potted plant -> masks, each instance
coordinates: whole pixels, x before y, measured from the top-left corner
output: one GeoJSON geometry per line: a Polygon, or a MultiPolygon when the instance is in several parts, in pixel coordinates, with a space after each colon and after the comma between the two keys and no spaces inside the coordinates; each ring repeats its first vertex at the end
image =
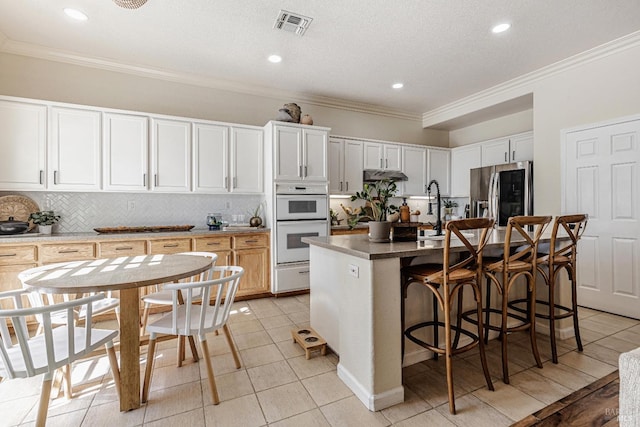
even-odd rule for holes
{"type": "Polygon", "coordinates": [[[457,207],[458,205],[456,201],[449,199],[443,199],[442,201],[443,205],[444,215],[442,215],[446,221],[450,219],[452,214],[453,214],[453,208],[457,207]]]}
{"type": "Polygon", "coordinates": [[[59,215],[55,215],[54,211],[40,211],[31,213],[29,218],[34,224],[38,225],[38,229],[40,233],[45,234],[51,234],[51,230],[53,225],[59,221],[60,217],[59,215]]]}
{"type": "Polygon", "coordinates": [[[364,200],[370,206],[370,215],[367,209],[362,209],[359,213],[360,218],[365,217],[370,219],[369,226],[369,237],[371,241],[378,242],[386,242],[390,241],[389,237],[391,226],[391,222],[387,221],[387,216],[398,211],[398,207],[389,203],[391,197],[394,197],[397,189],[396,183],[388,179],[384,179],[373,183],[365,183],[361,192],[357,192],[351,197],[351,201],[359,200],[364,200]]]}
{"type": "Polygon", "coordinates": [[[249,219],[249,223],[251,227],[258,227],[262,225],[262,219],[260,215],[262,208],[262,203],[260,203],[251,213],[251,218],[249,219]]]}

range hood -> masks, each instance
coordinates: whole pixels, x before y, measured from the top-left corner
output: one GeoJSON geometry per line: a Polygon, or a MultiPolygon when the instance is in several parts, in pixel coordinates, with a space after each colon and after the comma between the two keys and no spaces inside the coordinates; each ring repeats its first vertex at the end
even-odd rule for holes
{"type": "Polygon", "coordinates": [[[363,172],[363,182],[376,182],[384,179],[388,179],[392,181],[407,181],[408,177],[403,173],[401,171],[387,170],[365,169],[363,172]]]}

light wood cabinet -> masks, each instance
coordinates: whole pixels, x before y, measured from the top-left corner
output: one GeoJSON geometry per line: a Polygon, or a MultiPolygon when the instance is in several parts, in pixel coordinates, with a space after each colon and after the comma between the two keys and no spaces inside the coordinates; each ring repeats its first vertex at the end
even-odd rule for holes
{"type": "Polygon", "coordinates": [[[39,260],[41,264],[70,261],[92,259],[96,258],[96,246],[94,242],[86,243],[66,243],[44,244],[40,245],[39,256],[39,260]]]}
{"type": "Polygon", "coordinates": [[[174,254],[183,252],[187,252],[191,251],[191,239],[187,238],[176,238],[172,239],[166,239],[150,240],[149,254],[174,254]]]}
{"type": "Polygon", "coordinates": [[[218,258],[215,264],[220,266],[227,265],[233,265],[233,255],[231,241],[232,241],[230,236],[222,236],[218,237],[202,237],[194,239],[194,251],[203,252],[212,252],[217,254],[218,258]]]}
{"type": "Polygon", "coordinates": [[[146,247],[146,241],[142,240],[126,240],[124,241],[115,241],[99,242],[99,253],[98,257],[103,258],[109,258],[127,256],[135,256],[147,254],[146,247]]]}
{"type": "Polygon", "coordinates": [[[240,281],[237,296],[244,296],[253,294],[269,292],[270,284],[268,279],[269,269],[269,248],[253,248],[251,249],[240,249],[234,251],[234,264],[243,267],[245,271],[243,276],[240,281]]]}

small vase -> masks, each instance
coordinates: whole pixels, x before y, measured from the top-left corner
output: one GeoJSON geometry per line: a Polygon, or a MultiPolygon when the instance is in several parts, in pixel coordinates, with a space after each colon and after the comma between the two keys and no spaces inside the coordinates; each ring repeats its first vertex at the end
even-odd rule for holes
{"type": "Polygon", "coordinates": [[[40,234],[50,235],[52,232],[52,225],[38,225],[38,230],[40,234]]]}
{"type": "Polygon", "coordinates": [[[369,240],[372,242],[390,242],[390,235],[391,227],[392,223],[387,221],[371,221],[368,223],[369,229],[369,240]]]}
{"type": "Polygon", "coordinates": [[[255,217],[251,217],[249,221],[250,226],[253,227],[259,227],[261,224],[262,226],[262,221],[261,217],[257,217],[257,216],[255,217]]]}

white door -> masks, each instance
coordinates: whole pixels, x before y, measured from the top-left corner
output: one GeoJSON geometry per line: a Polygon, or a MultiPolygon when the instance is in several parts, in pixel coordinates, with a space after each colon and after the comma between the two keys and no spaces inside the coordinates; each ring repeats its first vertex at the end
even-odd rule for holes
{"type": "Polygon", "coordinates": [[[478,143],[473,145],[453,148],[451,151],[451,191],[450,195],[453,197],[469,197],[470,193],[470,169],[481,167],[481,147],[478,143]]]}
{"type": "Polygon", "coordinates": [[[274,130],[275,136],[275,180],[302,180],[302,129],[292,127],[275,125],[274,130]]]}
{"type": "Polygon", "coordinates": [[[153,164],[153,183],[152,187],[153,191],[170,192],[186,192],[190,190],[191,156],[191,123],[187,122],[158,119],[154,119],[152,130],[153,164]]]}
{"type": "Polygon", "coordinates": [[[427,180],[427,148],[408,146],[403,146],[402,151],[403,164],[402,171],[409,179],[400,184],[403,196],[425,196],[427,180]]]}
{"type": "Polygon", "coordinates": [[[363,186],[363,145],[362,141],[345,140],[344,149],[344,166],[343,170],[344,174],[344,193],[349,194],[355,194],[355,192],[361,191],[363,186]]]}
{"type": "Polygon", "coordinates": [[[533,161],[533,147],[534,141],[532,132],[528,132],[518,135],[512,136],[510,139],[511,162],[528,161],[533,161]]]}
{"type": "Polygon", "coordinates": [[[345,184],[343,180],[344,176],[344,140],[332,138],[329,139],[328,155],[329,186],[329,194],[343,194],[345,184]]]}
{"type": "Polygon", "coordinates": [[[118,191],[138,191],[147,190],[149,185],[148,168],[148,118],[143,116],[106,113],[103,118],[104,145],[103,164],[105,190],[118,191]]]}
{"type": "Polygon", "coordinates": [[[488,141],[481,143],[482,157],[482,166],[488,166],[508,163],[510,162],[509,143],[509,138],[500,138],[488,141]]]}
{"type": "Polygon", "coordinates": [[[258,129],[237,127],[232,127],[231,132],[231,143],[232,149],[231,158],[232,184],[231,191],[235,193],[263,193],[263,166],[264,162],[263,141],[263,133],[262,129],[258,129]]]}
{"type": "Polygon", "coordinates": [[[587,213],[589,218],[586,230],[579,243],[577,256],[578,304],[588,307],[640,319],[640,221],[640,119],[567,133],[564,146],[565,152],[563,211],[567,213],[587,213]]]}
{"type": "Polygon", "coordinates": [[[317,130],[305,129],[303,135],[303,140],[304,144],[303,149],[303,178],[307,181],[319,181],[326,182],[328,178],[327,164],[328,146],[328,133],[323,130],[317,130]]]}
{"type": "Polygon", "coordinates": [[[449,150],[445,150],[427,149],[427,183],[434,179],[438,181],[442,197],[451,195],[450,171],[451,159],[451,154],[449,150]]]}
{"type": "Polygon", "coordinates": [[[380,143],[365,142],[364,147],[364,169],[384,169],[383,150],[383,145],[380,143]]]}
{"type": "Polygon", "coordinates": [[[53,107],[51,111],[51,133],[49,155],[49,188],[57,190],[99,190],[101,173],[100,165],[101,161],[100,149],[101,145],[101,113],[97,111],[53,107]]]}
{"type": "Polygon", "coordinates": [[[193,159],[194,171],[193,175],[194,183],[194,191],[198,192],[221,193],[227,193],[229,188],[229,172],[228,168],[229,156],[229,128],[224,126],[196,123],[194,126],[194,148],[193,159]]]}
{"type": "Polygon", "coordinates": [[[5,190],[11,189],[22,190],[41,190],[45,188],[45,169],[47,118],[47,106],[41,105],[9,101],[0,101],[0,163],[0,189],[5,190]]]}
{"type": "Polygon", "coordinates": [[[402,169],[402,153],[401,146],[399,145],[383,144],[384,169],[388,170],[392,170],[399,171],[402,169]]]}

